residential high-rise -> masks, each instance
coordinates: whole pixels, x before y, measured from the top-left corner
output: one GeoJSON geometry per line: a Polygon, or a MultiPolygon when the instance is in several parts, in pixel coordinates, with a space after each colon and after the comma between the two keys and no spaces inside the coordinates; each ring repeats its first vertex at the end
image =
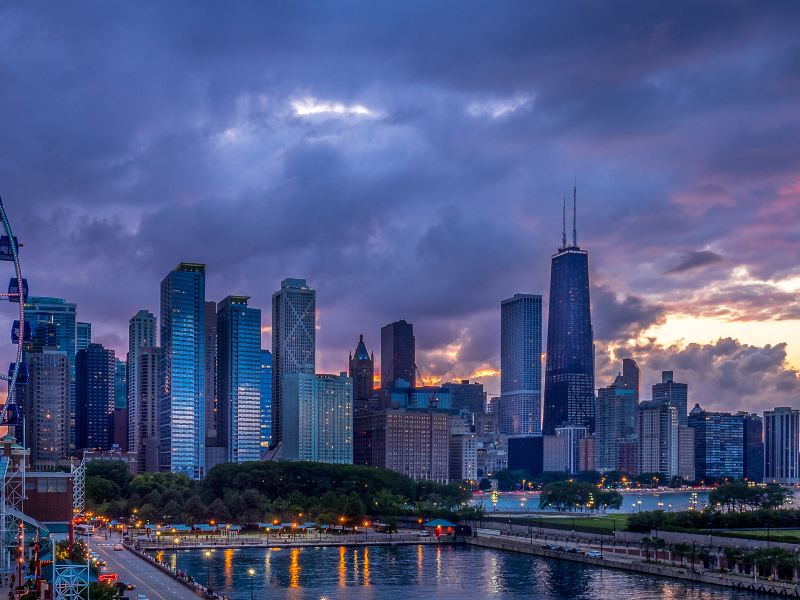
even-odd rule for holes
{"type": "Polygon", "coordinates": [[[296,279],[286,278],[281,283],[281,289],[272,295],[272,340],[273,364],[272,407],[273,445],[282,443],[282,389],[284,376],[293,373],[314,374],[315,368],[316,292],[306,284],[306,279],[296,279]]]}
{"type": "Polygon", "coordinates": [[[541,433],[541,353],[542,299],[540,295],[524,294],[516,294],[511,298],[501,302],[501,390],[498,425],[502,434],[512,435],[541,433]]]}
{"type": "Polygon", "coordinates": [[[399,380],[403,380],[408,385],[415,387],[415,339],[413,331],[413,325],[404,320],[400,320],[383,326],[381,330],[381,387],[387,389],[395,388],[399,380]]]}
{"type": "Polygon", "coordinates": [[[91,343],[87,349],[79,351],[76,358],[76,373],[77,377],[76,390],[76,419],[77,423],[76,440],[76,448],[83,449],[109,450],[114,443],[114,430],[113,425],[114,415],[116,368],[114,351],[105,348],[100,344],[91,343]]]}
{"type": "Polygon", "coordinates": [[[638,473],[660,473],[669,478],[679,475],[679,422],[677,408],[667,403],[654,400],[647,402],[643,402],[638,405],[636,415],[636,433],[638,440],[638,473]]]}
{"type": "Polygon", "coordinates": [[[635,434],[636,410],[635,389],[628,387],[628,382],[623,375],[618,375],[612,385],[599,390],[596,404],[595,429],[596,436],[595,459],[596,468],[601,471],[607,471],[620,469],[620,455],[619,451],[620,443],[630,440],[635,434]]]}
{"type": "Polygon", "coordinates": [[[69,360],[66,352],[58,350],[46,348],[42,350],[26,353],[25,357],[28,373],[28,383],[24,386],[25,392],[23,408],[26,444],[30,451],[31,466],[36,470],[52,469],[62,464],[67,455],[69,444],[69,403],[70,393],[69,360]]]}
{"type": "MultiPolygon", "coordinates": [[[[219,423],[218,376],[218,337],[217,304],[213,301],[206,301],[204,305],[205,314],[204,339],[204,365],[203,369],[204,383],[206,448],[210,448],[224,446],[217,441],[219,436],[218,427],[219,423]]],[[[209,469],[214,465],[208,464],[207,468],[209,469]]],[[[220,458],[225,461],[225,456],[220,458]]]]}
{"type": "Polygon", "coordinates": [[[135,352],[136,364],[129,366],[129,374],[136,378],[137,396],[134,401],[135,413],[129,408],[129,450],[133,451],[135,446],[137,465],[137,472],[159,472],[159,462],[160,433],[159,424],[159,401],[161,394],[160,374],[163,354],[161,348],[145,346],[140,348],[135,352]]]}
{"type": "Polygon", "coordinates": [[[353,408],[354,414],[361,414],[368,411],[370,402],[374,395],[373,389],[374,375],[374,354],[370,355],[368,352],[362,334],[360,338],[354,353],[351,353],[349,359],[349,375],[353,382],[353,408]]]}
{"type": "Polygon", "coordinates": [[[689,482],[695,481],[695,445],[694,428],[686,426],[679,426],[679,439],[678,476],[689,482]]]}
{"type": "Polygon", "coordinates": [[[261,310],[247,306],[247,296],[228,296],[217,305],[218,368],[217,384],[219,401],[218,436],[219,445],[227,448],[227,462],[259,461],[261,451],[261,310]]]}
{"type": "Polygon", "coordinates": [[[662,371],[662,382],[652,386],[652,399],[655,401],[668,402],[677,409],[680,426],[687,426],[688,422],[688,416],[687,412],[688,404],[688,384],[675,382],[672,371],[662,371]]]}
{"type": "Polygon", "coordinates": [[[762,482],[764,477],[764,471],[765,447],[763,435],[763,420],[758,414],[738,413],[742,415],[743,419],[743,467],[744,477],[750,481],[758,483],[762,482]]]}
{"type": "Polygon", "coordinates": [[[701,482],[709,478],[723,478],[738,479],[743,477],[743,416],[726,413],[705,412],[697,403],[689,414],[688,421],[688,426],[694,428],[695,438],[695,481],[701,482]]]}
{"type": "Polygon", "coordinates": [[[159,427],[160,431],[159,468],[162,472],[182,473],[192,478],[203,478],[205,471],[205,393],[204,387],[205,331],[205,264],[181,263],[165,277],[161,284],[161,306],[160,333],[162,356],[161,380],[163,385],[160,407],[159,427]]]}
{"type": "Polygon", "coordinates": [[[447,483],[449,479],[449,454],[450,450],[449,423],[450,417],[447,412],[429,409],[388,408],[356,417],[354,427],[356,434],[354,445],[354,463],[389,469],[405,475],[413,479],[447,483]]]}
{"type": "Polygon", "coordinates": [[[798,462],[800,458],[800,411],[787,407],[777,407],[770,411],[764,411],[764,480],[769,483],[794,484],[800,483],[800,466],[798,462]]]}
{"type": "Polygon", "coordinates": [[[633,390],[635,402],[638,404],[640,400],[640,369],[634,358],[625,358],[622,362],[623,369],[621,375],[623,379],[625,386],[629,389],[633,390]]]}
{"type": "MultiPolygon", "coordinates": [[[[587,427],[571,425],[557,428],[555,429],[555,438],[561,442],[563,448],[564,470],[573,473],[578,473],[580,441],[590,435],[587,427]]],[[[546,447],[544,450],[545,460],[547,457],[548,451],[546,447]]]]}
{"type": "Polygon", "coordinates": [[[273,380],[272,353],[268,350],[262,350],[260,355],[261,371],[261,392],[260,415],[260,445],[262,451],[266,451],[272,443],[272,378],[273,380]]]}
{"type": "Polygon", "coordinates": [[[352,405],[353,391],[352,380],[344,372],[339,375],[296,373],[285,374],[283,380],[283,400],[282,413],[284,421],[282,459],[344,464],[353,464],[353,422],[352,405]]]}
{"type": "Polygon", "coordinates": [[[30,323],[35,345],[37,336],[36,331],[47,333],[47,339],[38,344],[38,350],[48,346],[66,352],[70,362],[70,417],[69,421],[70,443],[71,448],[75,448],[75,361],[77,349],[76,310],[76,305],[61,298],[30,296],[25,306],[25,313],[26,321],[30,323]]]}
{"type": "Polygon", "coordinates": [[[450,439],[449,460],[449,480],[452,482],[473,481],[477,481],[477,450],[476,437],[474,433],[466,432],[451,433],[450,439]]]}
{"type": "Polygon", "coordinates": [[[76,352],[88,348],[88,346],[92,341],[92,325],[88,322],[76,322],[76,352]]]}
{"type": "MultiPolygon", "coordinates": [[[[147,427],[157,427],[157,414],[156,409],[158,395],[154,396],[142,389],[140,355],[144,348],[156,348],[156,317],[148,311],[140,309],[129,321],[129,344],[127,356],[128,373],[127,378],[128,438],[128,450],[137,453],[138,471],[143,473],[146,469],[144,444],[145,438],[155,436],[154,430],[147,427]],[[142,406],[142,401],[152,400],[149,406],[142,406]]],[[[148,379],[149,392],[158,391],[158,366],[156,362],[154,375],[148,379]]],[[[151,472],[158,469],[152,465],[151,472]]],[[[145,376],[150,374],[145,370],[145,376]]]]}
{"type": "Polygon", "coordinates": [[[575,192],[573,189],[573,237],[571,245],[567,245],[565,226],[562,235],[562,245],[552,257],[548,325],[544,407],[544,432],[551,435],[556,428],[566,424],[589,427],[590,431],[594,431],[594,346],[590,307],[588,252],[578,247],[575,222],[575,192]]]}

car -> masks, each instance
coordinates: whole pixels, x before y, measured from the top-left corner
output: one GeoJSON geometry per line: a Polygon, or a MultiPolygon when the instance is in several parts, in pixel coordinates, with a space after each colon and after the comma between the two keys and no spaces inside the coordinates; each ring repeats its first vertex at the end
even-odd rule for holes
{"type": "Polygon", "coordinates": [[[604,558],[604,557],[603,553],[597,550],[590,550],[586,552],[586,556],[594,558],[604,558]]]}
{"type": "Polygon", "coordinates": [[[568,547],[566,550],[567,553],[572,553],[576,554],[578,553],[578,549],[573,547],[568,547]]]}
{"type": "Polygon", "coordinates": [[[422,530],[417,533],[418,537],[430,537],[430,532],[423,530],[422,530]]]}
{"type": "Polygon", "coordinates": [[[116,551],[123,551],[124,549],[124,548],[121,544],[117,544],[113,546],[113,550],[116,551]]]}
{"type": "Polygon", "coordinates": [[[149,599],[145,594],[141,594],[141,593],[136,596],[136,600],[149,600],[149,599]]]}
{"type": "Polygon", "coordinates": [[[548,544],[547,547],[547,549],[552,551],[556,551],[560,548],[557,546],[552,544],[548,544]]]}

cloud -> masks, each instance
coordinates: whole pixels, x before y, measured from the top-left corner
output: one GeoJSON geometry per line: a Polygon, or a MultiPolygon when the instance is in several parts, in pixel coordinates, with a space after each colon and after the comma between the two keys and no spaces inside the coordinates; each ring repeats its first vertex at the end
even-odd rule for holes
{"type": "Polygon", "coordinates": [[[373,117],[377,116],[376,112],[361,104],[346,105],[340,102],[322,101],[310,96],[305,97],[291,102],[292,109],[297,116],[304,117],[319,115],[343,116],[352,115],[366,117],[373,117]]]}
{"type": "Polygon", "coordinates": [[[684,253],[679,259],[676,265],[665,272],[665,274],[679,274],[723,261],[724,259],[722,256],[710,250],[702,250],[698,251],[689,251],[684,253]]]}

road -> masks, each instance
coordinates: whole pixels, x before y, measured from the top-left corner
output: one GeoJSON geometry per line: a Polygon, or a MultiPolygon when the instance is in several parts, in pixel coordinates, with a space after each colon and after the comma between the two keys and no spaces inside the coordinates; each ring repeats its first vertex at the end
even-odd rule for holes
{"type": "Polygon", "coordinates": [[[118,537],[114,535],[107,540],[101,536],[93,536],[90,540],[90,548],[106,561],[109,572],[117,573],[120,581],[135,584],[136,589],[126,593],[126,598],[136,598],[136,594],[145,594],[151,600],[170,600],[191,598],[195,596],[190,590],[152,565],[141,559],[126,549],[121,551],[114,551],[113,547],[118,541],[118,537]]]}

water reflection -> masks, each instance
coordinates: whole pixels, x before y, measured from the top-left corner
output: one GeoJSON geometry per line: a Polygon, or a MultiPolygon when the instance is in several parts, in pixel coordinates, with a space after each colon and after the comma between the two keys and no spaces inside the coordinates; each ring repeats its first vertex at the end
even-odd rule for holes
{"type": "Polygon", "coordinates": [[[346,560],[346,548],[343,546],[339,548],[339,556],[338,573],[339,577],[338,582],[339,587],[342,588],[346,587],[346,571],[347,567],[346,560]]]}
{"type": "Polygon", "coordinates": [[[289,569],[290,579],[290,588],[298,588],[300,585],[300,565],[299,563],[300,549],[296,548],[292,548],[290,553],[291,561],[289,569]]]}
{"type": "Polygon", "coordinates": [[[369,552],[369,548],[364,546],[363,551],[363,586],[370,586],[370,573],[369,552]]]}

